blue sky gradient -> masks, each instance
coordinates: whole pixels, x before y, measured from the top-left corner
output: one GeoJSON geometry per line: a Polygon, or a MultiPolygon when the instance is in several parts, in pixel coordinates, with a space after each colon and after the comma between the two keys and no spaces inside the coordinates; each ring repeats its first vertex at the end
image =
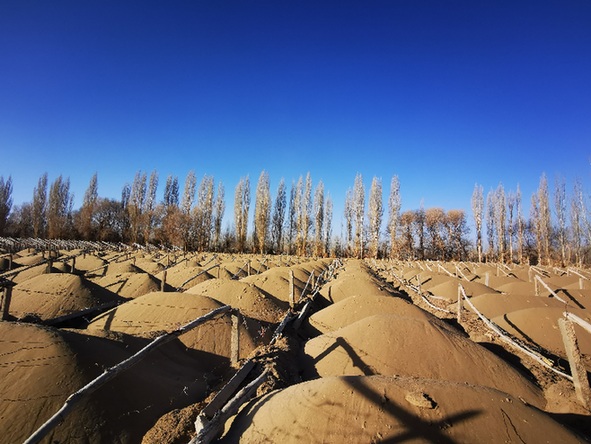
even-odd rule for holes
{"type": "Polygon", "coordinates": [[[368,190],[373,176],[382,177],[386,199],[392,175],[400,177],[403,210],[424,207],[463,208],[471,215],[470,200],[475,182],[483,185],[485,192],[502,182],[507,191],[521,185],[526,210],[543,171],[552,185],[557,174],[566,177],[569,189],[576,178],[590,191],[591,125],[591,1],[440,1],[406,0],[353,2],[343,1],[178,1],[174,2],[68,1],[24,1],[0,3],[0,175],[13,178],[15,204],[30,201],[38,178],[47,171],[50,181],[60,174],[70,178],[78,207],[91,176],[97,171],[100,196],[119,198],[122,187],[139,170],[160,172],[160,196],[168,173],[179,177],[181,188],[188,170],[194,170],[198,178],[207,173],[226,185],[227,214],[231,212],[234,188],[241,176],[250,175],[253,189],[261,169],[269,171],[273,193],[281,177],[289,183],[309,171],[315,183],[322,178],[335,203],[335,228],[338,233],[346,189],[352,186],[356,173],[362,173],[368,190]]]}

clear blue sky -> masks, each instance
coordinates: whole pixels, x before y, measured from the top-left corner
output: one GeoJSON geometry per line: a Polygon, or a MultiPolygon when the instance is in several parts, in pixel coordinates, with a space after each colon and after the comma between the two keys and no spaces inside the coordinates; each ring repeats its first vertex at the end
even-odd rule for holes
{"type": "Polygon", "coordinates": [[[338,235],[343,198],[358,172],[364,175],[367,190],[373,176],[382,177],[386,195],[392,174],[400,177],[403,210],[424,207],[463,208],[471,215],[470,198],[476,181],[487,191],[502,182],[508,191],[520,182],[526,207],[543,171],[551,184],[558,173],[566,178],[569,188],[578,177],[587,191],[591,190],[591,1],[570,1],[436,1],[408,0],[372,1],[235,1],[213,0],[171,1],[16,1],[0,2],[0,175],[13,177],[15,205],[30,200],[38,178],[47,171],[50,181],[61,174],[70,178],[78,207],[92,174],[97,171],[100,196],[119,198],[122,185],[133,180],[136,170],[159,171],[161,196],[167,174],[178,175],[181,185],[188,171],[212,175],[226,185],[227,214],[231,211],[234,188],[241,176],[250,175],[253,189],[261,169],[269,171],[273,193],[281,176],[289,183],[310,170],[315,184],[321,178],[335,201],[335,229],[338,235]]]}

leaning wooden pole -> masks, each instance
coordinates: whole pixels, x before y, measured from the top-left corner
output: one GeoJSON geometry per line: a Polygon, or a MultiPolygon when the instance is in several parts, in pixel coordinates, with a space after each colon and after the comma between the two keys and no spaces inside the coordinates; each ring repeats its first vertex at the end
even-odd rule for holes
{"type": "Polygon", "coordinates": [[[258,377],[244,387],[216,414],[212,420],[205,425],[202,429],[198,430],[196,436],[188,444],[208,444],[219,437],[223,432],[223,427],[227,420],[238,412],[241,406],[252,398],[256,394],[257,388],[265,382],[269,375],[269,370],[264,370],[258,377]]]}
{"type": "Polygon", "coordinates": [[[100,375],[79,390],[68,397],[63,405],[58,412],[57,412],[26,440],[24,444],[29,444],[38,443],[47,436],[47,434],[63,421],[66,417],[83,398],[94,392],[121,372],[129,368],[137,363],[153,350],[198,326],[212,319],[221,314],[231,311],[232,309],[229,305],[225,305],[214,310],[205,315],[186,324],[178,329],[160,336],[155,339],[135,354],[118,364],[109,368],[100,375]]]}
{"type": "Polygon", "coordinates": [[[569,319],[563,318],[558,318],[558,324],[562,337],[570,367],[576,395],[580,403],[587,409],[591,408],[591,392],[586,369],[582,361],[580,352],[573,324],[569,319]]]}

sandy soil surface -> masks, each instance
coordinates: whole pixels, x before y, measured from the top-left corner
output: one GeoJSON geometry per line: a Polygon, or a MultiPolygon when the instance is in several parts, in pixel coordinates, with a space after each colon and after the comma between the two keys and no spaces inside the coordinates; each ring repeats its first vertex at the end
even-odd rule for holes
{"type": "MultiPolygon", "coordinates": [[[[571,382],[504,343],[466,305],[457,321],[458,285],[462,285],[477,310],[512,336],[543,354],[561,371],[570,371],[556,322],[566,308],[589,322],[590,271],[578,270],[589,278],[574,277],[564,270],[498,265],[346,260],[339,264],[331,259],[153,251],[54,252],[51,271],[41,253],[25,250],[14,254],[14,270],[3,269],[0,275],[14,282],[8,320],[0,322],[0,435],[5,442],[21,442],[61,407],[67,397],[109,368],[125,360],[157,338],[227,304],[235,310],[207,322],[165,344],[88,396],[43,442],[187,443],[195,433],[194,420],[244,363],[254,363],[242,386],[266,369],[267,376],[254,398],[226,423],[224,442],[578,442],[591,435],[591,412],[579,402],[571,382]],[[569,298],[566,305],[540,287],[536,297],[534,275],[538,274],[559,297],[569,298]],[[292,320],[271,343],[272,334],[284,318],[292,320]],[[48,324],[66,314],[68,321],[48,324]],[[290,297],[290,281],[294,289],[294,302],[290,297]]],[[[591,334],[575,326],[584,364],[591,370],[591,334]]]]}

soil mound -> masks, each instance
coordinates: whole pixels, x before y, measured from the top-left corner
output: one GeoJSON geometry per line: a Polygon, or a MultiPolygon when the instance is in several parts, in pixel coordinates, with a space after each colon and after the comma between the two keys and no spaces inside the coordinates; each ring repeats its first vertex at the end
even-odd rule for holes
{"type": "Polygon", "coordinates": [[[161,282],[153,276],[144,272],[131,273],[127,272],[117,274],[113,273],[109,273],[101,278],[93,279],[93,282],[102,287],[125,298],[135,298],[153,292],[159,291],[161,287],[161,282]]]}
{"type": "Polygon", "coordinates": [[[478,296],[484,294],[497,293],[494,289],[478,282],[470,282],[456,278],[448,277],[446,281],[437,285],[425,288],[434,295],[451,300],[457,300],[458,291],[458,287],[461,283],[465,291],[467,296],[478,296]]]}
{"type": "Polygon", "coordinates": [[[315,276],[319,276],[323,272],[327,271],[332,260],[328,259],[322,259],[318,260],[314,260],[300,264],[299,267],[309,274],[314,270],[315,276]]]}
{"type": "MultiPolygon", "coordinates": [[[[197,266],[187,266],[185,263],[166,269],[166,283],[175,288],[189,288],[197,284],[213,278],[212,276],[201,267],[197,266]]],[[[164,272],[160,272],[156,276],[159,280],[163,280],[164,272]]]]}
{"type": "Polygon", "coordinates": [[[105,260],[94,255],[87,254],[87,255],[78,256],[76,259],[76,269],[85,272],[97,269],[102,266],[106,264],[105,260]]]}
{"type": "MultiPolygon", "coordinates": [[[[497,290],[506,294],[528,294],[535,295],[535,284],[531,282],[520,281],[516,281],[498,286],[497,290]]],[[[549,292],[544,288],[540,286],[540,295],[548,296],[549,292]]]]}
{"type": "Polygon", "coordinates": [[[20,266],[28,266],[42,264],[45,260],[41,253],[36,254],[32,254],[23,256],[17,255],[13,257],[13,263],[20,266]]]}
{"type": "Polygon", "coordinates": [[[278,322],[288,308],[288,304],[261,290],[254,285],[242,281],[213,279],[197,285],[187,290],[187,293],[208,296],[238,309],[246,316],[259,320],[272,323],[278,322]]]}
{"type": "Polygon", "coordinates": [[[574,307],[591,310],[591,289],[563,289],[556,292],[558,296],[565,300],[574,307]]]}
{"type": "Polygon", "coordinates": [[[411,283],[416,285],[420,279],[421,284],[421,288],[427,290],[431,288],[440,284],[447,283],[451,278],[450,276],[438,273],[427,272],[423,272],[419,270],[420,272],[414,275],[411,283]]]}
{"type": "Polygon", "coordinates": [[[366,296],[354,295],[317,312],[308,319],[311,327],[321,333],[337,330],[369,316],[381,314],[394,314],[401,316],[422,319],[435,319],[432,315],[412,304],[400,298],[395,297],[373,296],[366,296]]]}
{"type": "MultiPolygon", "coordinates": [[[[558,319],[562,317],[565,309],[561,308],[547,307],[549,308],[530,308],[516,311],[491,319],[498,325],[510,333],[524,340],[538,345],[556,355],[566,359],[566,355],[562,338],[558,325],[558,319]]],[[[577,325],[575,325],[575,330],[579,347],[582,354],[582,358],[588,370],[591,371],[591,335],[586,331],[577,325]]],[[[587,310],[573,309],[567,310],[588,322],[591,322],[591,315],[587,310]]]]}
{"type": "MultiPolygon", "coordinates": [[[[114,339],[86,335],[79,332],[58,330],[27,324],[0,322],[0,382],[2,403],[0,403],[0,430],[3,442],[22,442],[56,412],[68,397],[100,374],[103,370],[124,360],[145,345],[147,341],[120,335],[114,339]]],[[[75,443],[100,442],[136,443],[159,417],[171,409],[182,407],[206,396],[208,385],[217,381],[220,375],[214,370],[224,364],[224,360],[203,352],[189,351],[177,341],[172,341],[151,353],[141,362],[118,375],[75,407],[72,413],[54,429],[45,442],[62,442],[75,443]]]]}
{"type": "MultiPolygon", "coordinates": [[[[544,280],[551,288],[556,289],[580,289],[579,276],[575,275],[566,276],[556,276],[556,275],[549,278],[545,278],[544,280]]],[[[584,281],[583,286],[584,288],[584,281]]]]}
{"type": "Polygon", "coordinates": [[[363,266],[358,265],[359,261],[353,261],[353,267],[347,261],[347,267],[344,272],[339,272],[337,278],[322,287],[319,293],[323,298],[332,303],[337,303],[351,296],[357,295],[368,296],[393,296],[396,294],[391,292],[386,288],[385,283],[375,277],[363,266]]]}
{"type": "MultiPolygon", "coordinates": [[[[261,274],[243,278],[241,282],[252,284],[264,292],[273,296],[279,300],[284,302],[289,303],[289,291],[290,267],[275,267],[261,274]]],[[[301,270],[298,273],[294,272],[294,289],[296,301],[299,298],[306,284],[309,275],[304,274],[301,270]],[[305,278],[303,281],[299,278],[305,278]]]]}
{"type": "Polygon", "coordinates": [[[140,270],[153,275],[157,274],[162,271],[166,268],[163,264],[149,257],[141,257],[136,260],[135,264],[140,270]]]}
{"type": "Polygon", "coordinates": [[[431,380],[394,377],[371,376],[367,377],[331,377],[302,383],[270,394],[253,401],[240,412],[222,443],[297,442],[323,443],[415,442],[466,443],[471,442],[497,443],[502,442],[553,442],[576,443],[580,441],[576,436],[539,411],[504,393],[489,388],[431,380]]]}
{"type": "MultiPolygon", "coordinates": [[[[553,298],[521,295],[487,294],[471,298],[471,301],[477,309],[489,319],[515,311],[528,308],[551,307],[564,308],[564,304],[553,298]]],[[[469,308],[466,304],[464,308],[469,308]]]]}
{"type": "Polygon", "coordinates": [[[229,279],[236,278],[242,278],[246,277],[248,272],[246,262],[227,261],[220,264],[220,268],[222,271],[221,275],[222,273],[225,277],[227,275],[229,279]]]}
{"type": "Polygon", "coordinates": [[[479,277],[476,281],[487,286],[486,282],[488,281],[488,286],[498,291],[498,288],[503,285],[518,282],[524,282],[514,277],[506,276],[501,276],[489,275],[489,277],[483,276],[479,277]]]}
{"type": "MultiPolygon", "coordinates": [[[[152,338],[167,331],[172,331],[189,322],[223,305],[218,301],[208,297],[194,294],[171,292],[154,292],[129,301],[113,309],[94,319],[88,326],[88,330],[102,330],[118,332],[145,338],[152,338]]],[[[184,334],[180,338],[181,342],[190,349],[204,351],[215,355],[231,358],[231,321],[229,315],[224,315],[217,318],[184,334]]],[[[240,356],[245,357],[253,350],[255,346],[251,336],[245,325],[240,324],[240,356]]]]}
{"type": "Polygon", "coordinates": [[[122,302],[123,300],[115,294],[77,275],[57,273],[39,275],[15,286],[13,290],[12,301],[10,307],[10,314],[18,319],[23,319],[30,316],[46,321],[81,311],[89,308],[98,307],[105,304],[122,302]]]}
{"type": "MultiPolygon", "coordinates": [[[[48,264],[41,264],[33,267],[24,269],[19,271],[19,269],[16,269],[13,271],[18,272],[10,278],[13,282],[19,284],[33,278],[47,273],[48,269],[48,264]]],[[[52,273],[61,273],[61,271],[54,267],[50,268],[52,273]]]]}
{"type": "Polygon", "coordinates": [[[495,388],[524,399],[537,407],[542,407],[546,404],[541,391],[505,362],[483,347],[460,335],[451,328],[440,322],[389,315],[375,315],[361,320],[333,332],[322,335],[307,342],[304,349],[305,353],[310,360],[305,372],[309,377],[320,376],[365,375],[393,375],[412,376],[480,385],[495,388]]]}
{"type": "Polygon", "coordinates": [[[140,268],[139,268],[130,261],[123,261],[121,262],[111,262],[106,268],[105,275],[110,275],[108,274],[115,275],[125,273],[137,273],[141,272],[140,268]]]}

